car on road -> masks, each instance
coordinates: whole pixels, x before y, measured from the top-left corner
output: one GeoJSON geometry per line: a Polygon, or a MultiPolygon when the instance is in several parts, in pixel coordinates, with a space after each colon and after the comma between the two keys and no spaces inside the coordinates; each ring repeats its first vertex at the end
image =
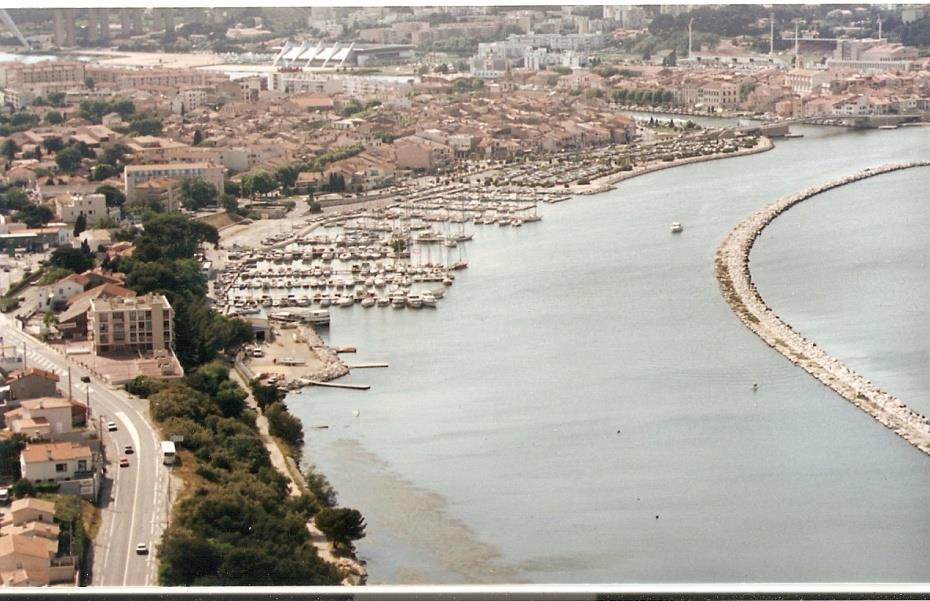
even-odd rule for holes
{"type": "Polygon", "coordinates": [[[124,453],[127,454],[133,454],[134,452],[132,445],[125,445],[124,449],[124,453]]]}
{"type": "Polygon", "coordinates": [[[149,551],[146,543],[138,543],[136,546],[136,553],[140,555],[147,555],[149,551]]]}
{"type": "Polygon", "coordinates": [[[127,467],[129,466],[129,462],[128,458],[125,458],[125,457],[120,460],[119,465],[121,467],[127,467]]]}
{"type": "Polygon", "coordinates": [[[110,421],[107,426],[108,431],[113,432],[113,431],[117,431],[118,427],[116,423],[117,422],[110,421]]]}

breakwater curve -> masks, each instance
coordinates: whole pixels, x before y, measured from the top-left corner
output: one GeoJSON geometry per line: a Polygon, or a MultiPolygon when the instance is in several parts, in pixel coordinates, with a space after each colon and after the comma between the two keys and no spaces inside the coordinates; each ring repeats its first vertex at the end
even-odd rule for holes
{"type": "Polygon", "coordinates": [[[878,175],[910,168],[930,166],[930,160],[882,165],[823,183],[781,198],[741,221],[726,236],[718,247],[715,257],[715,272],[722,295],[737,317],[764,342],[847,400],[893,431],[923,453],[930,455],[930,420],[824,351],[814,342],[807,339],[778,317],[762,298],[753,282],[749,266],[751,251],[755,241],[768,224],[784,212],[798,204],[823,192],[878,175]]]}

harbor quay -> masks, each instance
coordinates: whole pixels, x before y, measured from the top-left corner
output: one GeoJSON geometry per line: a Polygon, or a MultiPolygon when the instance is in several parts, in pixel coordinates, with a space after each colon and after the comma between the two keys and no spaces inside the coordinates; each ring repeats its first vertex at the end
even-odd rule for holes
{"type": "Polygon", "coordinates": [[[769,346],[904,439],[923,453],[930,454],[930,420],[906,405],[903,401],[886,392],[807,339],[782,320],[765,302],[753,282],[750,270],[750,255],[754,242],[768,225],[781,214],[800,203],[826,191],[879,175],[905,169],[930,166],[930,160],[888,164],[862,170],[853,174],[824,183],[784,197],[751,215],[735,226],[718,247],[715,258],[715,272],[723,297],[740,320],[769,346]]]}

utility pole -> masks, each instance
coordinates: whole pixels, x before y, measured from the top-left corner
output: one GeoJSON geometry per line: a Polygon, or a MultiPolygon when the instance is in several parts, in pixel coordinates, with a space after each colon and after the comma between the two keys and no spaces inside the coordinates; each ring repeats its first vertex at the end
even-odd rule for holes
{"type": "Polygon", "coordinates": [[[73,400],[72,387],[73,389],[72,380],[71,366],[69,365],[67,369],[68,383],[68,397],[69,401],[73,400]]]}

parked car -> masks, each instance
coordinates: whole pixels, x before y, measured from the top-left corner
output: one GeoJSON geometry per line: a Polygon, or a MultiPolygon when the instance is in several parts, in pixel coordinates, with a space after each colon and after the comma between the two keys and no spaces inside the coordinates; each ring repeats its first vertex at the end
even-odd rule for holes
{"type": "Polygon", "coordinates": [[[119,465],[121,467],[129,467],[129,462],[128,458],[125,458],[125,457],[120,460],[119,465]]]}
{"type": "Polygon", "coordinates": [[[117,422],[110,421],[107,426],[108,431],[117,431],[118,427],[116,423],[117,422]]]}
{"type": "Polygon", "coordinates": [[[125,445],[124,449],[124,453],[127,454],[133,454],[134,452],[132,445],[125,445]]]}
{"type": "Polygon", "coordinates": [[[146,543],[138,543],[136,547],[136,553],[142,555],[147,555],[149,551],[146,543]]]}

